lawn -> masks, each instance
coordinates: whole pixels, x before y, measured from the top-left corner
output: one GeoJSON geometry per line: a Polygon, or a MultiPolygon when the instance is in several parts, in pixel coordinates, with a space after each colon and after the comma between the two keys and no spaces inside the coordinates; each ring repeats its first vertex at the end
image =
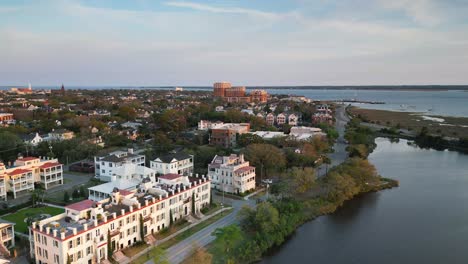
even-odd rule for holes
{"type": "Polygon", "coordinates": [[[41,214],[48,214],[53,216],[56,215],[60,214],[64,212],[64,209],[54,207],[50,207],[46,206],[47,207],[28,208],[22,209],[14,213],[7,215],[1,217],[2,219],[15,223],[15,231],[24,233],[28,233],[28,228],[25,219],[30,216],[33,216],[41,214]]]}

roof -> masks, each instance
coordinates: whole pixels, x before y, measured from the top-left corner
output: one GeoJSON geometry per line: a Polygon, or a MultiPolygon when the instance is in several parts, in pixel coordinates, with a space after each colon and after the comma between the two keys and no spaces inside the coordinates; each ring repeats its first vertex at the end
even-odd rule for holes
{"type": "Polygon", "coordinates": [[[118,156],[113,154],[106,156],[99,160],[99,161],[116,162],[121,162],[127,159],[129,159],[141,156],[142,155],[133,154],[129,153],[125,156],[119,157],[118,156]]]}
{"type": "Polygon", "coordinates": [[[40,159],[37,157],[25,157],[23,158],[17,159],[17,161],[29,161],[37,159],[40,159]]]}
{"type": "Polygon", "coordinates": [[[160,160],[164,163],[169,163],[174,159],[178,161],[188,159],[192,157],[192,156],[183,152],[176,152],[178,153],[173,153],[162,156],[155,158],[160,160]]]}
{"type": "Polygon", "coordinates": [[[127,190],[121,189],[119,189],[119,193],[122,195],[126,196],[132,194],[132,192],[127,190]]]}
{"type": "Polygon", "coordinates": [[[173,180],[183,176],[179,175],[180,174],[166,174],[158,177],[160,178],[169,180],[173,180]]]}
{"type": "Polygon", "coordinates": [[[242,173],[256,168],[252,166],[245,166],[247,167],[243,167],[238,169],[233,172],[235,173],[242,173]]]}
{"type": "Polygon", "coordinates": [[[17,169],[15,170],[14,170],[8,173],[10,175],[16,175],[26,173],[33,171],[29,169],[17,169]]]}
{"type": "Polygon", "coordinates": [[[133,180],[127,180],[121,179],[123,180],[118,180],[102,184],[88,188],[88,190],[90,190],[98,192],[110,194],[114,189],[115,188],[119,189],[120,191],[123,190],[135,189],[136,187],[140,182],[140,181],[135,179],[133,180]]]}
{"type": "Polygon", "coordinates": [[[82,211],[91,208],[92,206],[95,202],[91,200],[84,200],[79,202],[65,206],[66,209],[76,210],[77,211],[82,211]]]}
{"type": "Polygon", "coordinates": [[[48,162],[40,166],[41,170],[42,169],[58,166],[63,164],[56,162],[55,162],[48,162]]]}

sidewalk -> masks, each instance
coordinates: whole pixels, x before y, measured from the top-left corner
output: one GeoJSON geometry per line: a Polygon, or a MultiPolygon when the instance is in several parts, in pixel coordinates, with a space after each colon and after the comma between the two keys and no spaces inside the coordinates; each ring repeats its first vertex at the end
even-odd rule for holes
{"type": "MultiPolygon", "coordinates": [[[[126,261],[121,262],[119,263],[125,264],[130,263],[134,260],[146,254],[150,251],[155,247],[173,238],[191,228],[203,222],[224,211],[231,209],[231,207],[225,207],[208,216],[204,216],[203,218],[196,222],[191,224],[188,226],[174,233],[163,239],[156,241],[155,245],[150,246],[135,255],[131,257],[126,261]]],[[[152,263],[150,259],[150,261],[146,263],[152,263]]]]}

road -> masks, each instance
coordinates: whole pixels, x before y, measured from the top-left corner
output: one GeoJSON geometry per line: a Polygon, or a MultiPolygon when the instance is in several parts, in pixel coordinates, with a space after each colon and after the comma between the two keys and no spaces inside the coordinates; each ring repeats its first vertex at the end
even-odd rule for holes
{"type": "Polygon", "coordinates": [[[344,105],[339,105],[336,110],[335,117],[336,121],[335,124],[335,128],[339,134],[339,136],[334,146],[334,152],[329,155],[331,161],[331,165],[323,164],[317,168],[317,177],[323,177],[326,173],[329,168],[336,166],[344,162],[348,158],[348,154],[346,148],[348,145],[344,137],[345,133],[346,126],[350,119],[346,114],[346,110],[344,105]]]}
{"type": "MultiPolygon", "coordinates": [[[[189,257],[193,250],[194,246],[199,246],[204,247],[216,239],[212,234],[214,230],[238,222],[237,215],[242,206],[247,205],[255,207],[255,199],[247,200],[236,200],[225,198],[225,203],[230,204],[234,209],[230,214],[226,216],[196,233],[184,240],[166,250],[166,255],[168,258],[169,263],[178,264],[188,257],[189,257]]],[[[347,144],[344,138],[346,125],[350,120],[346,113],[345,106],[338,106],[336,112],[336,122],[335,127],[339,134],[337,141],[334,146],[334,152],[329,156],[332,161],[331,165],[332,167],[340,164],[348,158],[348,154],[346,150],[347,144]]],[[[317,170],[317,174],[320,178],[326,174],[326,164],[322,164],[317,170]]],[[[217,202],[221,202],[221,197],[214,196],[214,200],[217,202]]],[[[155,263],[151,259],[144,264],[151,264],[155,263]]]]}

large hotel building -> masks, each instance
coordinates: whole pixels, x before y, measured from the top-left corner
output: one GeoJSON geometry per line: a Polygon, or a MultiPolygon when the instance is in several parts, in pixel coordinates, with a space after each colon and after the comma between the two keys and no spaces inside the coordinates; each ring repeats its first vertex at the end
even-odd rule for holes
{"type": "Polygon", "coordinates": [[[110,197],[98,202],[87,200],[66,206],[65,213],[32,223],[30,230],[31,255],[37,264],[49,263],[107,263],[111,253],[123,249],[143,240],[150,242],[155,240],[152,235],[167,227],[173,222],[192,214],[198,214],[201,208],[208,205],[210,201],[210,180],[205,177],[192,177],[175,174],[167,174],[159,177],[156,182],[148,178],[144,179],[135,191],[121,190],[115,188],[110,197]]]}
{"type": "Polygon", "coordinates": [[[237,86],[233,87],[229,82],[218,82],[213,84],[213,92],[215,97],[219,97],[223,98],[226,102],[245,103],[256,102],[263,103],[267,102],[268,98],[268,93],[264,90],[253,90],[250,95],[246,93],[246,86],[237,86]]]}

